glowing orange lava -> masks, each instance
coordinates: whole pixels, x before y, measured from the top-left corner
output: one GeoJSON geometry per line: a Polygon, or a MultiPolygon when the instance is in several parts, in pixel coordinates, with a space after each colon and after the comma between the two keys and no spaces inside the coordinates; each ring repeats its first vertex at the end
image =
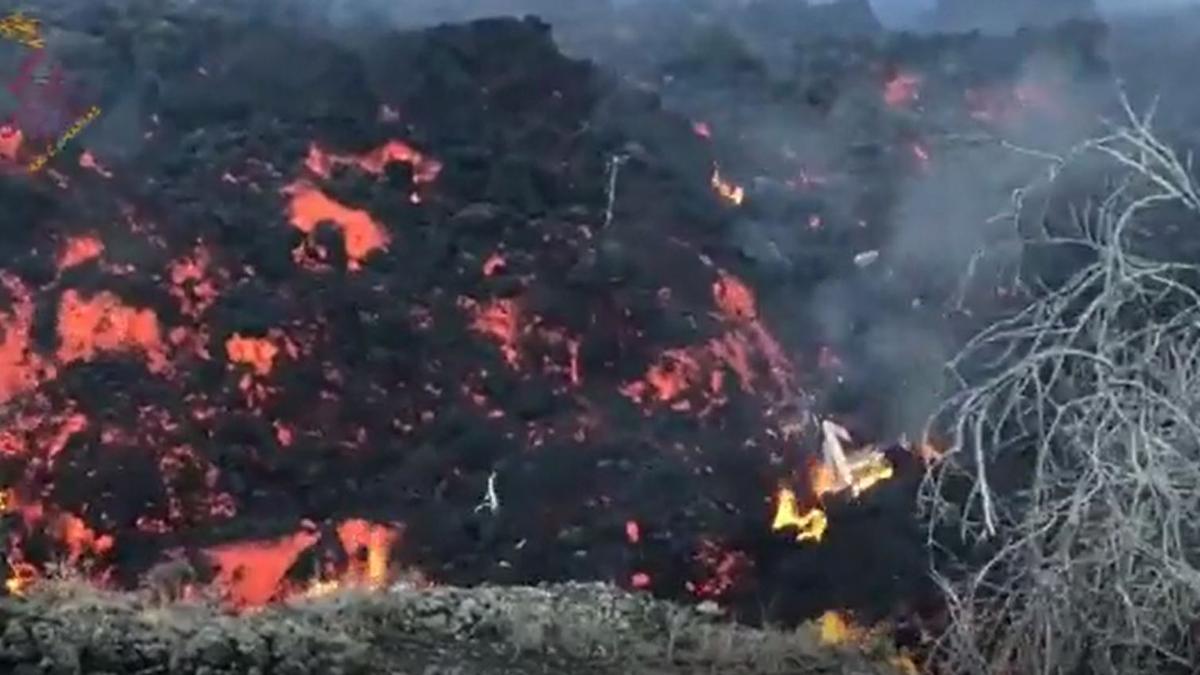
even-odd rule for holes
{"type": "Polygon", "coordinates": [[[59,254],[57,261],[57,267],[60,272],[101,256],[104,250],[104,244],[99,238],[92,236],[82,236],[78,237],[72,237],[68,239],[59,254]]]}
{"type": "Polygon", "coordinates": [[[694,412],[703,416],[725,403],[724,388],[727,370],[736,375],[740,388],[747,393],[766,393],[759,386],[764,370],[774,387],[770,395],[780,400],[792,396],[792,366],[781,346],[760,320],[753,291],[742,281],[723,271],[719,271],[712,286],[713,300],[719,315],[727,323],[728,331],[700,345],[665,350],[640,380],[622,385],[620,393],[644,406],[651,402],[669,405],[678,412],[694,412]],[[704,403],[699,409],[683,397],[694,396],[702,398],[704,403]]]}
{"type": "Polygon", "coordinates": [[[298,556],[317,541],[317,535],[306,530],[275,540],[240,542],[223,545],[208,549],[207,554],[218,567],[217,583],[226,591],[231,602],[238,607],[260,606],[272,600],[282,591],[281,584],[287,571],[295,562],[298,556]]]}
{"type": "Polygon", "coordinates": [[[226,341],[226,350],[228,358],[231,362],[244,364],[251,366],[258,375],[263,376],[270,374],[276,357],[281,350],[272,341],[266,338],[259,338],[245,337],[235,334],[226,341]]]}
{"type": "Polygon", "coordinates": [[[12,298],[10,311],[0,311],[0,402],[8,401],[16,395],[32,389],[40,382],[53,375],[53,367],[40,358],[33,349],[31,334],[35,307],[31,293],[15,276],[0,272],[0,282],[12,298]]]}
{"type": "Polygon", "coordinates": [[[309,151],[305,164],[308,169],[323,178],[329,178],[334,165],[342,164],[355,165],[366,172],[377,175],[382,174],[390,163],[396,162],[405,163],[413,167],[413,181],[419,185],[434,182],[442,170],[442,164],[437,160],[420,153],[404,142],[393,140],[375,149],[359,155],[342,155],[325,152],[315,144],[310,144],[309,151]]]}
{"type": "Polygon", "coordinates": [[[341,228],[344,238],[345,252],[352,269],[358,269],[365,258],[376,250],[386,249],[391,239],[385,228],[371,217],[366,211],[345,206],[329,197],[317,187],[304,181],[297,181],[284,188],[284,193],[290,197],[288,208],[290,222],[298,229],[310,236],[322,221],[329,221],[341,228]]]}
{"type": "Polygon", "coordinates": [[[514,368],[520,367],[520,353],[518,347],[518,341],[520,334],[520,308],[516,300],[506,298],[494,300],[481,304],[469,298],[459,298],[459,306],[471,314],[471,329],[480,334],[489,337],[497,342],[507,363],[514,368]]]}
{"type": "Polygon", "coordinates": [[[116,296],[106,291],[86,299],[72,288],[65,292],[60,301],[57,324],[60,343],[56,358],[63,364],[79,361],[90,361],[99,353],[105,351],[140,351],[147,357],[149,368],[154,372],[163,372],[167,364],[157,317],[152,310],[134,308],[126,305],[116,296]]]}

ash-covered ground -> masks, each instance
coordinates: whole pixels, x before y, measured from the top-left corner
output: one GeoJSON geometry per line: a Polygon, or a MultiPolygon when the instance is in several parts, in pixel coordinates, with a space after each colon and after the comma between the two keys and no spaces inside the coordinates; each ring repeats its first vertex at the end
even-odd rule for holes
{"type": "MultiPolygon", "coordinates": [[[[239,603],[260,604],[335,578],[376,583],[405,569],[447,584],[604,580],[669,597],[719,601],[744,620],[795,622],[833,607],[873,616],[911,613],[929,600],[925,538],[911,512],[922,460],[907,447],[939,395],[942,362],[964,332],[1020,298],[1008,280],[1015,257],[1007,224],[992,219],[1047,161],[1034,147],[1062,150],[1093,131],[1114,100],[1109,28],[1085,21],[1005,36],[889,34],[860,14],[862,30],[790,39],[749,15],[736,31],[710,20],[670,33],[642,20],[567,25],[559,40],[541,19],[498,18],[404,30],[352,16],[331,22],[277,2],[248,10],[230,3],[167,9],[142,2],[28,6],[42,20],[48,58],[101,114],[35,174],[24,168],[48,133],[6,134],[0,191],[8,228],[0,246],[4,300],[0,368],[11,587],[18,590],[47,562],[64,561],[99,582],[131,587],[164,560],[183,560],[239,603]],[[814,489],[823,417],[888,450],[896,474],[855,499],[814,489]],[[821,541],[797,541],[793,529],[772,530],[781,487],[830,520],[821,541]]],[[[3,41],[0,66],[18,80],[30,48],[3,41]]]]}

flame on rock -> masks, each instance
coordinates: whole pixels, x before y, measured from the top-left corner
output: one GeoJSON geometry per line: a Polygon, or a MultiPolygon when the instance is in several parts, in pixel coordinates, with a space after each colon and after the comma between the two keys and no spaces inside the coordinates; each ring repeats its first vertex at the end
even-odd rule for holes
{"type": "Polygon", "coordinates": [[[31,586],[37,581],[38,577],[37,569],[32,565],[26,562],[10,559],[9,563],[10,569],[10,575],[5,581],[5,587],[9,594],[17,596],[22,596],[26,594],[31,586]]]}
{"type": "Polygon", "coordinates": [[[373,524],[361,519],[353,519],[343,522],[338,528],[338,534],[344,550],[350,558],[350,564],[343,581],[348,584],[378,589],[383,587],[388,581],[390,553],[392,547],[399,537],[399,533],[389,526],[373,524]]]}
{"type": "Polygon", "coordinates": [[[838,611],[831,610],[823,613],[819,621],[821,643],[832,646],[843,645],[862,641],[865,636],[865,631],[857,627],[846,617],[838,611]]]}
{"type": "Polygon", "coordinates": [[[744,189],[740,186],[723,179],[718,168],[714,167],[711,179],[711,185],[720,198],[732,205],[739,206],[743,203],[745,195],[744,189]]]}
{"type": "Polygon", "coordinates": [[[855,497],[862,494],[880,482],[890,479],[894,476],[894,468],[884,455],[877,451],[871,450],[863,454],[850,457],[851,482],[847,484],[840,481],[834,469],[825,462],[818,463],[813,469],[810,478],[813,493],[818,497],[849,490],[855,497]]]}
{"type": "Polygon", "coordinates": [[[810,509],[801,515],[798,505],[797,498],[794,492],[787,488],[780,488],[776,496],[776,510],[771,530],[778,531],[790,528],[794,528],[796,532],[795,537],[797,542],[806,541],[821,542],[828,526],[827,517],[823,510],[816,508],[810,509]]]}

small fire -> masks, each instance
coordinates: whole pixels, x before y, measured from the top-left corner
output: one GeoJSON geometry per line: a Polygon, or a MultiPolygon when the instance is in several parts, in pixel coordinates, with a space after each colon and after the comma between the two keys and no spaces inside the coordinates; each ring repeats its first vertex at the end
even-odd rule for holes
{"type": "Polygon", "coordinates": [[[388,526],[373,524],[361,519],[352,519],[344,522],[338,527],[338,534],[344,550],[349,556],[351,561],[346,577],[347,582],[372,588],[382,588],[388,580],[389,562],[391,547],[398,538],[398,533],[388,526]],[[365,561],[361,554],[365,550],[365,561]]]}
{"type": "Polygon", "coordinates": [[[843,443],[851,440],[849,431],[828,419],[821,423],[823,438],[822,445],[823,461],[818,464],[811,478],[814,494],[820,496],[849,489],[855,498],[876,484],[893,476],[894,468],[883,453],[870,445],[848,451],[844,449],[843,443]]]}
{"type": "Polygon", "coordinates": [[[9,563],[11,570],[10,575],[5,581],[5,586],[9,594],[18,596],[25,595],[33,584],[37,581],[38,575],[36,568],[31,564],[24,562],[18,562],[10,561],[9,563]]]}
{"type": "Polygon", "coordinates": [[[861,641],[865,635],[865,631],[856,626],[840,612],[831,610],[822,614],[818,622],[820,629],[820,639],[823,644],[834,646],[861,641]]]}
{"type": "Polygon", "coordinates": [[[722,199],[731,204],[739,206],[743,203],[745,192],[742,187],[724,180],[721,176],[719,168],[714,167],[711,179],[711,184],[713,188],[722,199]]]}
{"type": "Polygon", "coordinates": [[[813,493],[819,497],[849,489],[854,496],[860,495],[879,483],[894,477],[894,468],[881,452],[870,450],[861,454],[848,456],[851,480],[848,484],[840,481],[834,468],[825,462],[818,463],[810,476],[813,493]]]}
{"type": "MultiPolygon", "coordinates": [[[[822,644],[833,647],[853,645],[865,646],[873,640],[885,635],[889,630],[886,623],[872,628],[865,628],[855,624],[851,619],[843,613],[835,610],[831,610],[823,613],[818,619],[819,638],[822,644]]],[[[913,658],[902,648],[899,653],[890,657],[888,662],[900,672],[906,675],[917,675],[921,672],[913,658]]]]}
{"type": "Polygon", "coordinates": [[[811,509],[801,515],[798,506],[797,498],[793,490],[786,488],[780,488],[776,496],[777,504],[772,530],[778,531],[790,528],[796,528],[796,542],[807,541],[821,541],[828,526],[827,517],[823,510],[816,508],[811,509]]]}
{"type": "Polygon", "coordinates": [[[693,122],[693,130],[696,135],[711,140],[712,134],[710,126],[705,122],[701,121],[693,122]]]}

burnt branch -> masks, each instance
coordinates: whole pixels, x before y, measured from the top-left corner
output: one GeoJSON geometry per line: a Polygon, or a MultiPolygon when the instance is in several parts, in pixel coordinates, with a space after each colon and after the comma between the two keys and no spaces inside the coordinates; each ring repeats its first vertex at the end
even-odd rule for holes
{"type": "Polygon", "coordinates": [[[935,572],[949,605],[950,627],[938,643],[950,672],[1110,673],[1187,671],[1192,664],[1192,633],[1200,608],[1200,561],[1195,552],[1200,536],[1193,516],[1200,508],[1200,292],[1200,267],[1150,252],[1144,241],[1159,235],[1163,205],[1182,206],[1194,228],[1200,221],[1200,198],[1189,165],[1156,137],[1147,117],[1137,117],[1125,102],[1129,122],[1083,148],[1115,162],[1123,177],[1098,205],[1076,211],[1070,231],[1051,236],[1050,245],[1088,251],[1086,261],[1065,282],[1042,290],[1026,308],[982,331],[950,365],[963,387],[942,408],[931,431],[946,430],[953,442],[949,456],[928,475],[922,496],[934,547],[958,536],[980,557],[965,573],[942,564],[935,572]]]}

